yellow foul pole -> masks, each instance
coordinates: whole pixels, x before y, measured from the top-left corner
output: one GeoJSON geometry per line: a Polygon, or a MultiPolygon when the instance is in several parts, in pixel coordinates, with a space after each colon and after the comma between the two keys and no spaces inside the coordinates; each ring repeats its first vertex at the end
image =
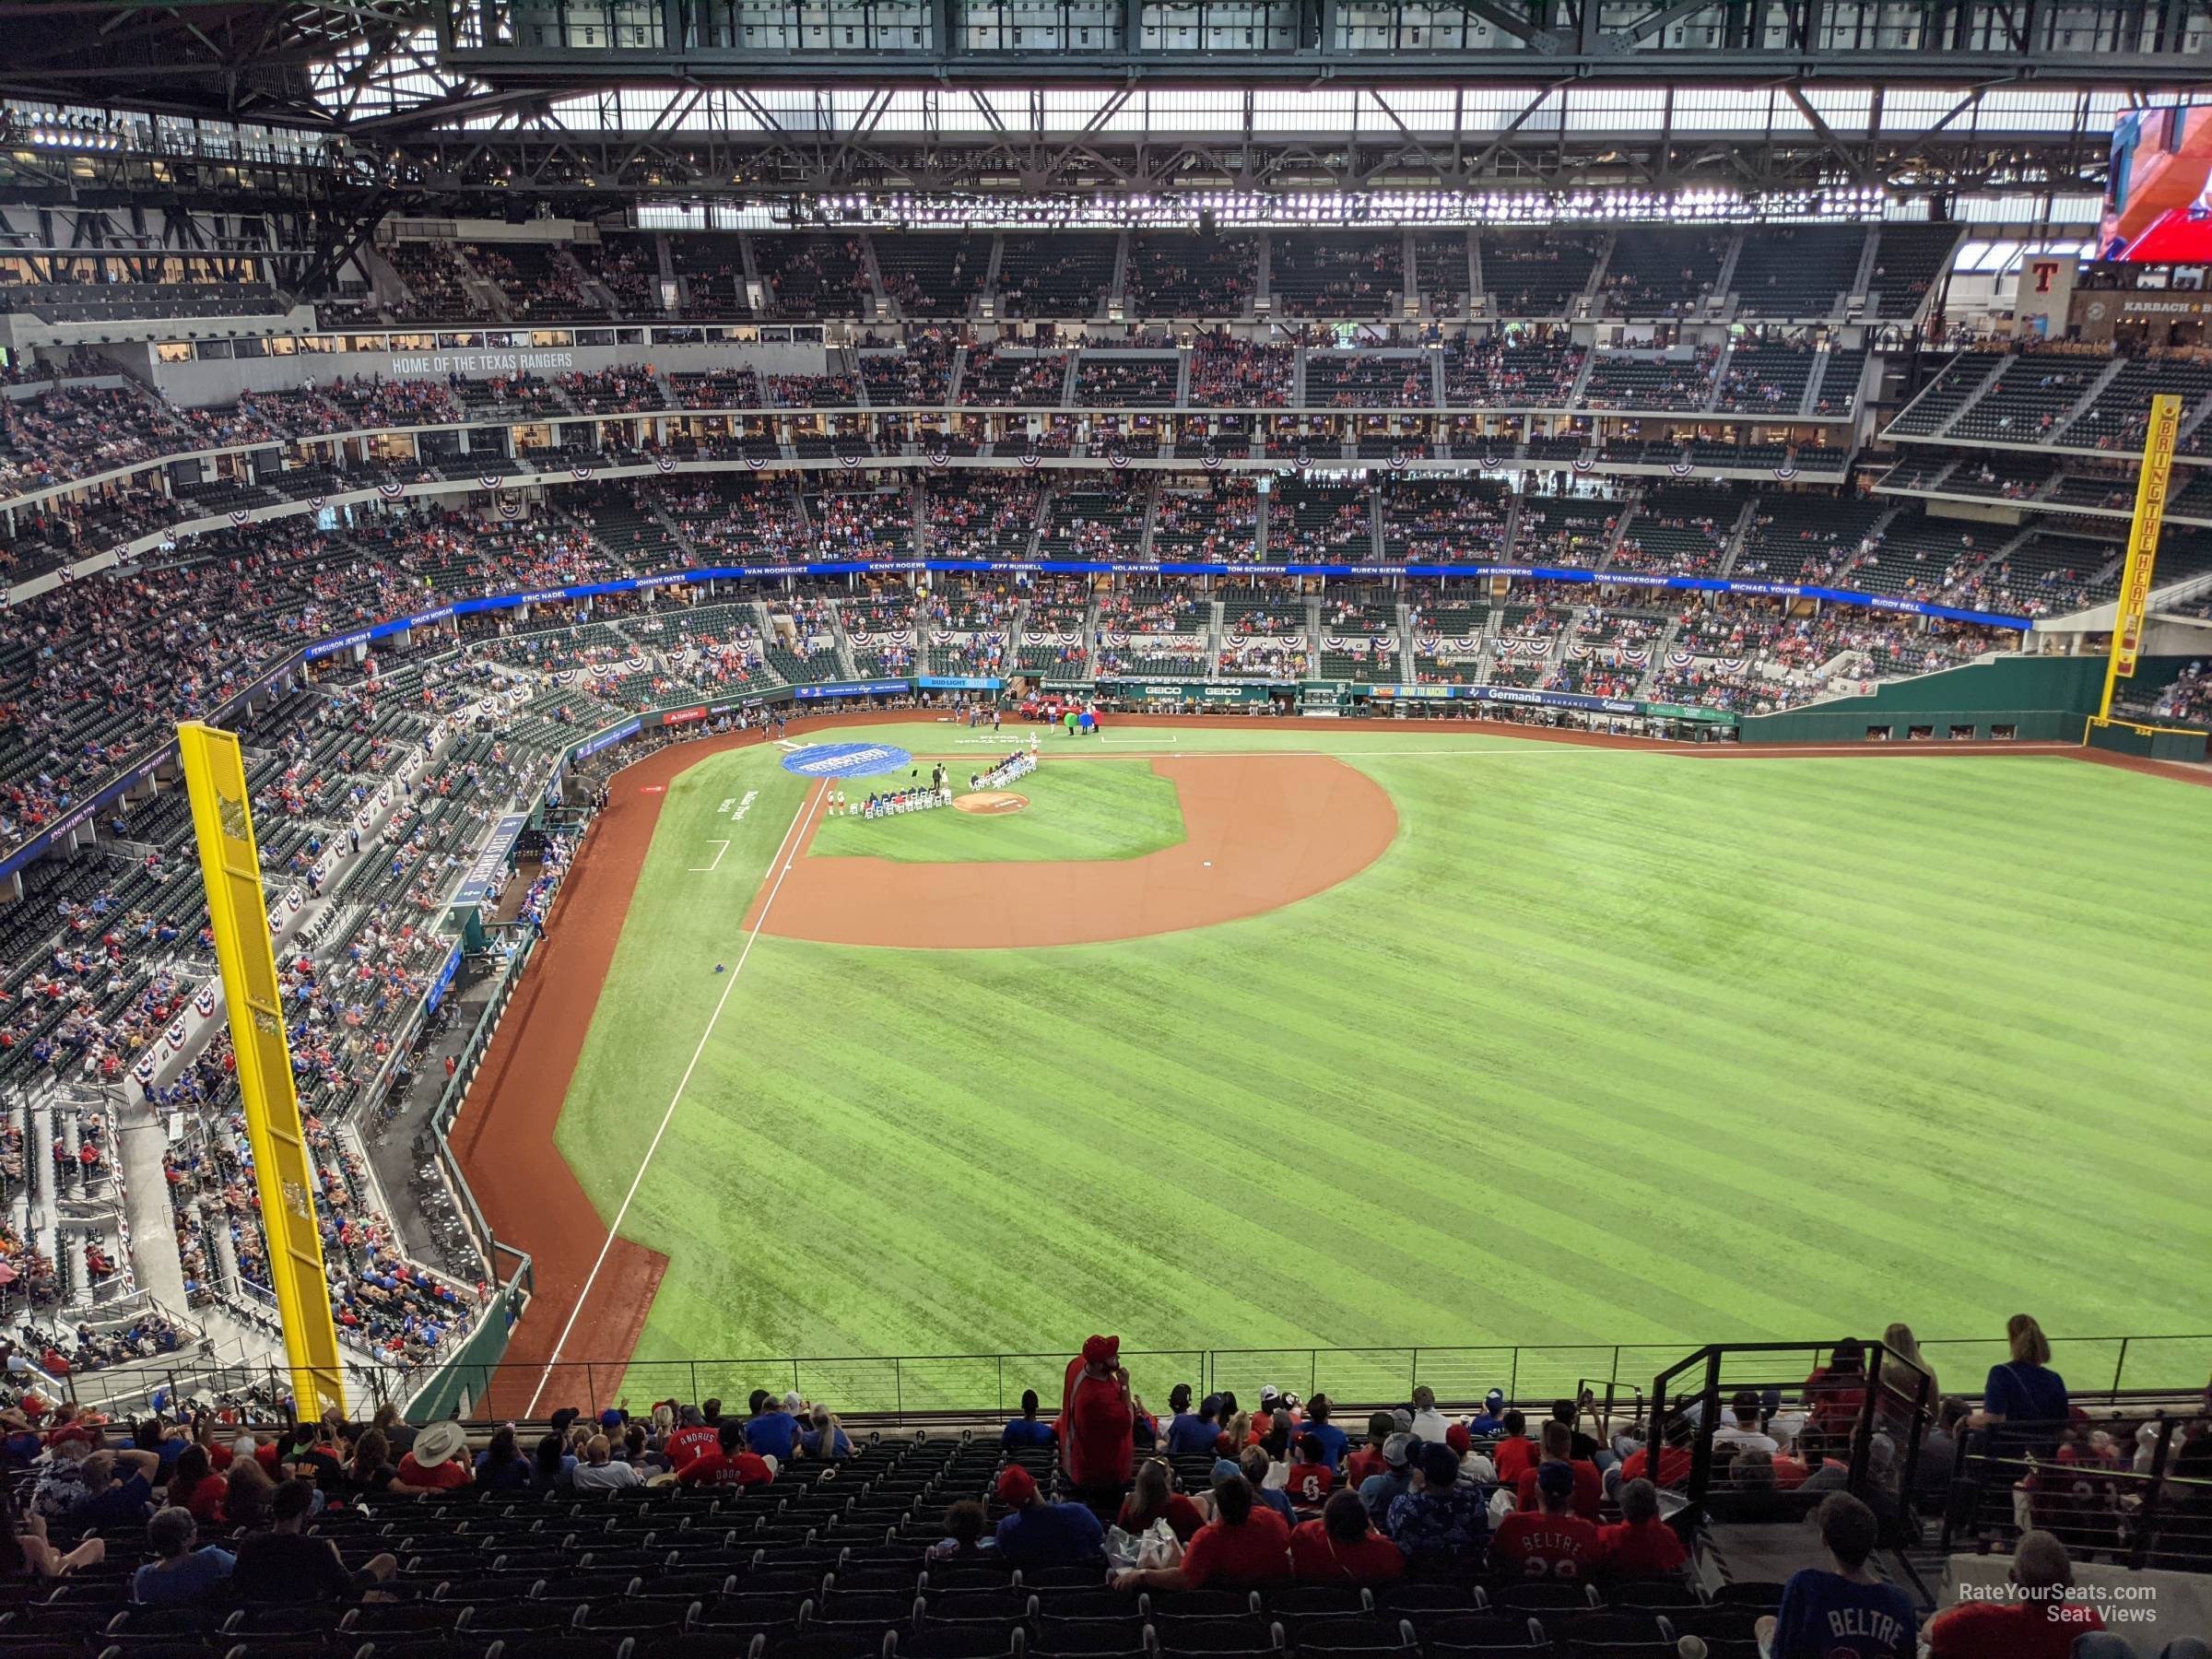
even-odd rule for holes
{"type": "Polygon", "coordinates": [[[2118,678],[2135,674],[2168,492],[2171,464],[2181,419],[2182,399],[2175,394],[2158,394],[2152,400],[2100,706],[2099,720],[2109,720],[2118,678]]]}
{"type": "Polygon", "coordinates": [[[304,1138],[284,1023],[281,983],[277,976],[238,736],[196,722],[179,726],[181,760],[186,780],[264,1222],[269,1243],[269,1270],[282,1324],[297,1412],[310,1421],[327,1408],[345,1409],[343,1374],[314,1206],[312,1159],[304,1138]]]}

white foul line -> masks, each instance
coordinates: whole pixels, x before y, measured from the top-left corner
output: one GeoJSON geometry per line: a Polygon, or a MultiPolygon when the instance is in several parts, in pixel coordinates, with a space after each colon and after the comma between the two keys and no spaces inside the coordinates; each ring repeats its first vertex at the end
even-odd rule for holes
{"type": "Polygon", "coordinates": [[[522,1418],[534,1418],[539,1400],[594,1284],[646,1173],[753,947],[792,863],[783,861],[786,845],[794,845],[794,833],[803,841],[804,829],[822,798],[824,788],[818,784],[796,811],[768,868],[776,877],[717,1001],[698,1044],[678,1082],[591,1270],[579,1293],[522,1418]]]}
{"type": "Polygon", "coordinates": [[[717,845],[718,851],[714,860],[707,866],[689,866],[689,873],[710,873],[717,867],[730,842],[725,839],[710,843],[717,845]]]}

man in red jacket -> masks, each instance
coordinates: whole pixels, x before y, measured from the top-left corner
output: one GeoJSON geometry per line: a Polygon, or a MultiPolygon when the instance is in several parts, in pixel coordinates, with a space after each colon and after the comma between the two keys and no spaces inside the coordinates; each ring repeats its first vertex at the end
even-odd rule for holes
{"type": "Polygon", "coordinates": [[[1085,1342],[1081,1354],[1071,1361],[1065,1380],[1063,1414],[1059,1428],[1065,1471],[1077,1492],[1119,1495],[1131,1480],[1134,1465],[1134,1415],[1126,1372],[1118,1365],[1118,1336],[1093,1335],[1085,1342]]]}

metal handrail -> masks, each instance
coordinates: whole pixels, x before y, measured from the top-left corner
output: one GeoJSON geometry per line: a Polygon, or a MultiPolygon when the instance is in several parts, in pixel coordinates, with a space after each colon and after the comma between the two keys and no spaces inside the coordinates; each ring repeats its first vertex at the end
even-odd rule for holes
{"type": "MultiPolygon", "coordinates": [[[[1263,1382],[1329,1394],[1340,1408],[1405,1405],[1418,1383],[1430,1384],[1447,1409],[1472,1409],[1493,1385],[1522,1405],[1543,1406],[1589,1392],[1609,1406],[1653,1408],[1668,1396],[1655,1392],[1708,1355],[1660,1344],[1123,1350],[1137,1391],[1153,1406],[1163,1406],[1171,1383],[1188,1382],[1199,1394],[1230,1390],[1254,1400],[1263,1382]]],[[[511,1372],[535,1388],[547,1377],[547,1406],[571,1405],[591,1409],[655,1399],[739,1395],[755,1386],[791,1389],[832,1402],[845,1418],[903,1424],[1011,1415],[1025,1386],[1055,1400],[1068,1354],[1002,1352],[898,1356],[766,1356],[641,1361],[570,1359],[477,1365],[478,1400],[511,1372]]],[[[1710,1345],[1718,1400],[1744,1382],[1739,1360],[1747,1356],[1793,1354],[1806,1359],[1783,1382],[1792,1389],[1837,1337],[1810,1341],[1710,1345]]],[[[2155,1340],[2190,1345],[2187,1371],[2138,1378],[2139,1392],[2167,1399],[2195,1396],[2203,1381],[2198,1351],[2212,1355],[2212,1335],[2155,1340]]],[[[1870,1338],[1865,1344],[1875,1377],[1888,1352],[1870,1338]]],[[[1936,1399],[1931,1377],[1921,1390],[1931,1411],[1936,1399]]],[[[526,1258],[508,1284],[527,1274],[526,1258]]],[[[1952,1393],[1976,1397],[1980,1387],[1952,1393]]]]}

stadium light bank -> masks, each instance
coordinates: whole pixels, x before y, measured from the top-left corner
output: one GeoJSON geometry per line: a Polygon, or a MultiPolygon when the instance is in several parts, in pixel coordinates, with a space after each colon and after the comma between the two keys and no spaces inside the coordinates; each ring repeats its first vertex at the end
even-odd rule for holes
{"type": "MultiPolygon", "coordinates": [[[[1134,195],[1034,196],[832,194],[755,206],[665,205],[700,228],[757,218],[763,208],[775,222],[806,229],[1003,230],[1221,229],[1539,226],[1580,222],[1752,223],[1858,222],[1882,219],[1890,206],[1888,194],[1875,185],[1753,194],[1712,186],[1668,192],[1627,189],[1570,192],[1203,192],[1134,195]]],[[[641,209],[641,225],[656,217],[641,209]]]]}

